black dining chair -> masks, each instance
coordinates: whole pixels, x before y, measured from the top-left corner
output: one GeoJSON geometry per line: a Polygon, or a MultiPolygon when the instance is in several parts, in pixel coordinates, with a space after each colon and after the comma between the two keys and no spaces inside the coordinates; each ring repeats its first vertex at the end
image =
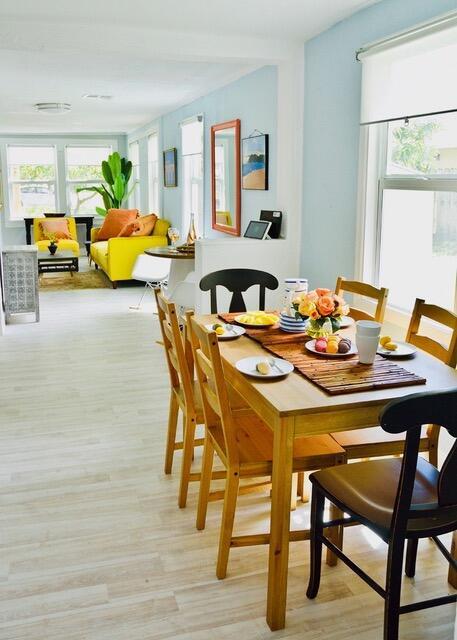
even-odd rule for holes
{"type": "Polygon", "coordinates": [[[400,601],[404,548],[407,541],[405,574],[414,577],[418,539],[431,537],[448,562],[457,569],[457,563],[437,536],[457,530],[457,440],[453,445],[440,471],[419,455],[421,424],[435,424],[447,429],[453,438],[457,439],[457,388],[451,391],[418,393],[390,402],[380,414],[380,424],[387,433],[399,433],[407,431],[403,458],[378,459],[335,467],[316,472],[310,476],[313,488],[311,511],[311,566],[307,597],[311,599],[317,597],[320,581],[322,547],[323,543],[384,599],[384,640],[398,640],[399,615],[457,601],[457,593],[401,606],[400,601]],[[324,535],[324,528],[339,527],[355,523],[366,525],[388,544],[386,583],[383,588],[351,560],[324,535]],[[327,522],[323,521],[325,497],[350,517],[327,522]]]}
{"type": "Polygon", "coordinates": [[[265,293],[266,289],[273,290],[278,289],[279,283],[276,277],[266,272],[253,269],[226,269],[213,272],[203,277],[200,281],[199,286],[202,291],[210,291],[211,314],[218,313],[217,304],[217,286],[224,287],[233,294],[230,303],[229,312],[245,312],[246,308],[242,293],[253,286],[259,286],[259,310],[265,310],[265,293]]]}

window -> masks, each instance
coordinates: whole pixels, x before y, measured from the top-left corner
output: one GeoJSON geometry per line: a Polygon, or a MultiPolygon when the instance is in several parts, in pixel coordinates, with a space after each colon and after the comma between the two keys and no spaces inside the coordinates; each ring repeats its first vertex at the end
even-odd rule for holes
{"type": "Polygon", "coordinates": [[[77,192],[77,187],[89,187],[100,184],[103,180],[101,165],[102,161],[107,159],[112,152],[112,146],[72,146],[66,146],[65,152],[66,174],[66,187],[67,201],[72,215],[93,215],[96,207],[105,208],[101,196],[95,192],[77,192]]]}
{"type": "Polygon", "coordinates": [[[9,209],[9,216],[11,220],[20,220],[25,217],[38,215],[44,212],[53,212],[57,211],[56,186],[56,151],[54,146],[23,146],[7,145],[7,170],[9,209]]]}
{"type": "Polygon", "coordinates": [[[183,175],[182,227],[186,234],[190,224],[191,214],[194,214],[194,220],[196,231],[200,230],[203,223],[203,119],[201,115],[181,123],[181,142],[183,161],[182,171],[183,175]]]}
{"type": "Polygon", "coordinates": [[[139,142],[136,141],[129,144],[129,158],[132,163],[132,174],[130,186],[131,192],[129,199],[129,203],[132,208],[140,210],[141,208],[140,199],[140,177],[139,154],[139,142]]]}
{"type": "Polygon", "coordinates": [[[152,212],[159,213],[159,168],[158,145],[158,136],[156,132],[148,136],[148,170],[149,192],[149,210],[152,212]]]}
{"type": "Polygon", "coordinates": [[[383,124],[380,134],[380,149],[384,148],[379,187],[377,214],[377,238],[375,256],[375,276],[380,284],[389,288],[389,304],[401,310],[411,311],[416,297],[423,298],[430,302],[452,309],[455,304],[457,258],[457,114],[446,114],[383,124]]]}

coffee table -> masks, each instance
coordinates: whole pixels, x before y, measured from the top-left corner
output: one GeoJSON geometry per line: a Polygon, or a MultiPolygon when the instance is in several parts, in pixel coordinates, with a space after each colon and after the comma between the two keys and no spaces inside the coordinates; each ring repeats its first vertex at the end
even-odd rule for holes
{"type": "Polygon", "coordinates": [[[53,255],[43,252],[38,252],[38,273],[65,272],[70,272],[71,274],[79,271],[79,258],[70,251],[58,251],[53,255]]]}

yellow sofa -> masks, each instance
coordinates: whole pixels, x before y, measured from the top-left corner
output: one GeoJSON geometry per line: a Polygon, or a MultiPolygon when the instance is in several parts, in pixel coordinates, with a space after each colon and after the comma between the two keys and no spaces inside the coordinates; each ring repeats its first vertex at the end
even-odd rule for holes
{"type": "MultiPolygon", "coordinates": [[[[71,217],[64,217],[68,224],[68,229],[71,239],[58,239],[58,249],[62,251],[71,251],[76,256],[80,256],[80,250],[79,243],[77,239],[77,232],[75,219],[71,217]]],[[[33,236],[34,242],[37,246],[38,251],[48,251],[48,247],[50,243],[49,239],[44,238],[40,225],[46,218],[34,218],[33,223],[33,236]]]]}
{"type": "Polygon", "coordinates": [[[100,228],[92,228],[91,233],[90,259],[94,261],[96,268],[100,267],[106,274],[113,284],[114,289],[117,285],[117,281],[132,279],[132,273],[133,267],[138,256],[143,253],[145,249],[160,246],[166,246],[168,242],[167,232],[170,224],[167,220],[161,219],[157,219],[152,235],[148,236],[124,237],[117,237],[104,241],[97,241],[97,236],[100,228]]]}

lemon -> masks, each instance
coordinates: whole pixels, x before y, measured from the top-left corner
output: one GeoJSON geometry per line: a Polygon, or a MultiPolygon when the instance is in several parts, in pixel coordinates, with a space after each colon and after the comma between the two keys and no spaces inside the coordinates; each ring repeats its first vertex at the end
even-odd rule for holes
{"type": "Polygon", "coordinates": [[[271,368],[268,362],[266,361],[261,361],[256,364],[256,369],[260,374],[264,375],[268,375],[270,372],[271,368]]]}
{"type": "Polygon", "coordinates": [[[225,333],[225,329],[221,326],[218,326],[215,330],[216,334],[219,335],[223,335],[225,333]]]}
{"type": "Polygon", "coordinates": [[[393,351],[397,350],[398,346],[396,343],[392,342],[386,342],[388,343],[383,344],[383,346],[386,350],[393,351]]]}
{"type": "Polygon", "coordinates": [[[392,338],[389,336],[384,336],[380,338],[380,342],[381,346],[385,346],[387,343],[391,343],[392,342],[392,338]]]}

